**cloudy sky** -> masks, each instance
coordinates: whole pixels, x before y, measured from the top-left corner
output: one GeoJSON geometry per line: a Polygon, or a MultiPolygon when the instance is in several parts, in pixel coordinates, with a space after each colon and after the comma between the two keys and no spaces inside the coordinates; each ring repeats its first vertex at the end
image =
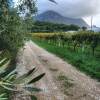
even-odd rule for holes
{"type": "Polygon", "coordinates": [[[55,1],[59,3],[57,5],[52,3],[47,0],[37,0],[37,4],[39,12],[40,13],[41,13],[47,10],[53,10],[63,15],[64,16],[68,17],[79,18],[81,17],[85,19],[85,22],[86,20],[89,25],[91,22],[91,16],[93,16],[93,24],[99,26],[100,26],[100,0],[57,0],[55,1]]]}
{"type": "MultiPolygon", "coordinates": [[[[54,0],[59,4],[55,4],[51,2],[48,0],[37,0],[38,13],[41,13],[48,10],[53,10],[63,15],[63,16],[75,18],[84,18],[84,19],[90,26],[91,20],[91,16],[93,16],[93,24],[96,25],[100,27],[100,0],[54,0]]],[[[14,0],[16,1],[18,0],[14,0]]]]}

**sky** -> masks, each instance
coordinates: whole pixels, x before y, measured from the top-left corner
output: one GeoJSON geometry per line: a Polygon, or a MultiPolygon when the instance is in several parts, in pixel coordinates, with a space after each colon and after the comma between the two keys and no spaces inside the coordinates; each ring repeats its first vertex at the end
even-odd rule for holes
{"type": "MultiPolygon", "coordinates": [[[[36,2],[38,9],[38,13],[40,13],[44,12],[48,10],[52,10],[57,12],[66,17],[77,18],[83,18],[90,26],[91,22],[91,16],[93,16],[93,25],[95,25],[99,27],[100,27],[100,0],[54,0],[58,3],[56,4],[55,4],[51,2],[48,0],[37,0],[37,4],[36,2]]],[[[16,2],[19,0],[13,0],[16,2]]]]}

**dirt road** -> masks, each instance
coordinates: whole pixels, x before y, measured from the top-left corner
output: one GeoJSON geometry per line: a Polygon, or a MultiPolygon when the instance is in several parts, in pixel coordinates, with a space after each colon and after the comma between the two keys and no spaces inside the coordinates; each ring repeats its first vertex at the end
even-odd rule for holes
{"type": "Polygon", "coordinates": [[[76,68],[64,61],[60,58],[55,55],[52,54],[47,52],[47,51],[41,48],[31,41],[27,42],[24,49],[22,53],[21,52],[18,58],[17,71],[19,72],[19,76],[20,75],[26,72],[30,69],[35,66],[39,69],[38,70],[36,73],[37,74],[44,72],[46,73],[45,77],[43,78],[38,82],[35,85],[43,90],[41,93],[36,94],[38,98],[38,100],[100,100],[100,83],[95,80],[92,79],[76,69],[76,68]]]}

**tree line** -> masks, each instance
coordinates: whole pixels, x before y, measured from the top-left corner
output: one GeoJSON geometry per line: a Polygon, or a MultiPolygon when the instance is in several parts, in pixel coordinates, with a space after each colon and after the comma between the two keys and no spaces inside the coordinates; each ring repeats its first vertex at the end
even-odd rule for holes
{"type": "Polygon", "coordinates": [[[36,21],[33,26],[31,30],[31,32],[60,32],[73,31],[77,31],[81,28],[79,26],[71,24],[71,25],[60,24],[48,22],[36,21]]]}

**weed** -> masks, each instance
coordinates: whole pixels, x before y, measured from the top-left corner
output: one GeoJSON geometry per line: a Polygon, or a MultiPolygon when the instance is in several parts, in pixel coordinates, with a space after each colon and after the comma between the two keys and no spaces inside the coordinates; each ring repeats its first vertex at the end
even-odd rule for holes
{"type": "Polygon", "coordinates": [[[62,74],[60,74],[57,78],[60,83],[61,90],[65,93],[63,94],[70,95],[68,93],[68,89],[72,87],[73,87],[74,84],[71,82],[74,80],[69,79],[69,78],[62,74]]]}

